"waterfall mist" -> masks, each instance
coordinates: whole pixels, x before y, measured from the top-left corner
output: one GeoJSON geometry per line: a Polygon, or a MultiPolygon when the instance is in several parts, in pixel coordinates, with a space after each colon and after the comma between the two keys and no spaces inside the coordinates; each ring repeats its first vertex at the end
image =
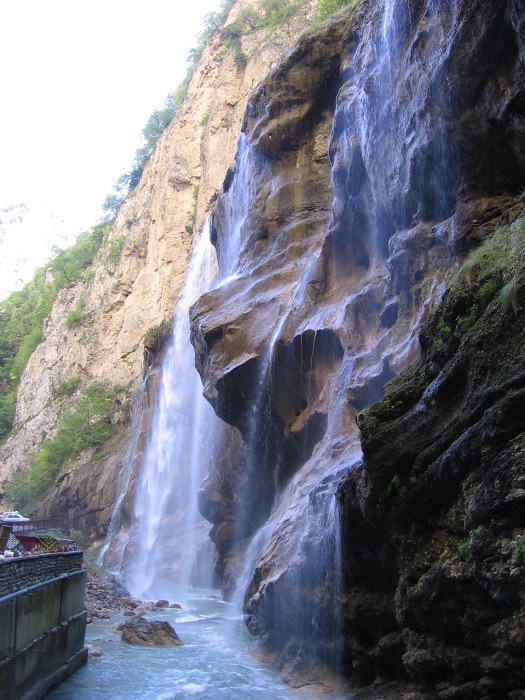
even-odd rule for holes
{"type": "Polygon", "coordinates": [[[209,526],[198,512],[197,493],[213,455],[218,421],[212,409],[203,397],[200,377],[195,369],[194,352],[190,342],[189,309],[196,298],[210,287],[215,277],[215,252],[209,240],[209,228],[205,226],[192,252],[180,298],[174,316],[172,333],[167,345],[158,381],[156,403],[142,461],[138,468],[132,527],[129,532],[121,569],[125,583],[134,594],[144,598],[161,596],[167,584],[174,583],[212,587],[214,552],[208,536],[209,526]]]}
{"type": "MultiPolygon", "coordinates": [[[[342,615],[345,587],[352,574],[342,569],[341,551],[351,534],[343,532],[338,492],[348,473],[361,468],[361,451],[356,419],[362,410],[383,398],[384,386],[419,355],[418,333],[432,300],[439,296],[441,275],[453,261],[455,203],[460,164],[448,134],[447,119],[454,115],[454,92],[442,79],[452,43],[457,41],[458,16],[454,4],[441,14],[432,2],[414,8],[404,0],[390,0],[374,7],[361,35],[343,61],[334,93],[331,135],[326,138],[331,192],[314,191],[330,201],[329,218],[303,226],[311,211],[312,188],[284,179],[281,168],[292,163],[306,183],[321,166],[302,147],[292,118],[284,138],[278,120],[273,134],[267,88],[252,98],[235,172],[218,201],[214,229],[219,258],[232,238],[240,255],[235,277],[213,301],[222,316],[222,345],[213,345],[218,323],[213,316],[211,297],[206,310],[195,313],[208,357],[201,368],[218,414],[241,431],[242,467],[236,483],[236,508],[228,513],[228,542],[222,543],[226,594],[243,598],[248,629],[284,652],[284,659],[313,657],[340,671],[345,669],[345,631],[342,615]],[[409,61],[419,57],[410,43],[415,24],[435,24],[424,45],[433,62],[415,77],[409,61]],[[248,312],[258,314],[266,332],[244,321],[248,312]],[[213,375],[222,360],[227,371],[213,375]],[[307,257],[297,250],[308,241],[307,257]],[[261,193],[254,193],[253,182],[260,182],[261,193]],[[244,356],[235,350],[244,341],[244,356]],[[436,229],[434,221],[446,222],[436,229]],[[274,145],[280,136],[281,150],[274,145]]],[[[326,113],[309,114],[308,126],[320,141],[326,113]]],[[[330,80],[326,80],[326,100],[330,99],[330,80]]]]}
{"type": "Polygon", "coordinates": [[[361,16],[348,14],[314,31],[311,44],[299,43],[250,97],[235,162],[229,170],[211,216],[211,240],[217,252],[219,274],[214,281],[203,272],[211,269],[210,251],[201,240],[195,248],[162,371],[157,410],[137,486],[134,530],[125,557],[126,579],[135,593],[158,591],[163,576],[191,583],[196,551],[204,547],[201,570],[212,571],[211,556],[204,546],[207,529],[196,508],[213,524],[210,535],[216,549],[215,567],[224,596],[242,607],[248,629],[292,679],[314,673],[313,666],[374,680],[377,657],[399,642],[394,598],[384,594],[395,587],[398,562],[381,522],[368,520],[402,484],[395,469],[378,492],[371,493],[360,432],[373,404],[389,404],[385,387],[421,356],[420,334],[429,312],[443,297],[447,279],[460,253],[458,204],[473,158],[463,142],[454,141],[459,111],[469,112],[472,95],[463,95],[457,74],[466,67],[455,56],[465,39],[465,5],[459,2],[388,0],[360,5],[361,16]],[[359,589],[366,602],[354,605],[353,591],[359,589]]]}

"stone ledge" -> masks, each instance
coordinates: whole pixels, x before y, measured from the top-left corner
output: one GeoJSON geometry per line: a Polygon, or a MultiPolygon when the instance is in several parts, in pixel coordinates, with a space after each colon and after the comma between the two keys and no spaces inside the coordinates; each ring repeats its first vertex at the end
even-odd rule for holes
{"type": "Polygon", "coordinates": [[[63,574],[68,574],[82,569],[83,552],[66,552],[41,555],[34,557],[24,557],[0,562],[0,598],[15,592],[57,577],[63,574]]]}

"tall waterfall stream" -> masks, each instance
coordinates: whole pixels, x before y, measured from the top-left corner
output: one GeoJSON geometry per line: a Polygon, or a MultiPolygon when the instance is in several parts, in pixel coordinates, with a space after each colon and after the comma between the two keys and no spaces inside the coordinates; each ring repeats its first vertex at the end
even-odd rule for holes
{"type": "MultiPolygon", "coordinates": [[[[249,227],[251,170],[259,166],[243,134],[237,155],[236,174],[230,190],[227,226],[231,236],[219,250],[219,276],[206,227],[195,246],[173,323],[173,332],[162,370],[158,404],[137,485],[134,522],[119,571],[131,593],[145,599],[163,598],[182,604],[182,610],[164,610],[161,617],[173,623],[185,646],[171,650],[134,649],[125,645],[99,622],[89,627],[88,642],[106,652],[51,694],[50,698],[190,698],[296,698],[299,694],[279,681],[277,673],[253,660],[248,653],[248,635],[240,614],[242,599],[258,562],[282,523],[300,519],[304,530],[293,532],[285,546],[295,567],[286,579],[290,586],[315,585],[330,579],[331,619],[319,612],[315,598],[312,610],[297,610],[294,624],[307,630],[309,638],[333,636],[332,667],[338,668],[340,625],[341,558],[340,515],[335,494],[344,473],[359,461],[361,454],[355,424],[348,431],[344,424],[350,390],[360,394],[361,408],[382,397],[382,386],[417,355],[417,334],[430,297],[437,294],[437,278],[430,283],[417,308],[409,308],[397,324],[386,327],[376,320],[364,329],[354,351],[340,349],[339,364],[325,386],[330,405],[325,440],[313,445],[303,464],[283,486],[276,484],[272,511],[245,547],[244,565],[238,575],[237,594],[226,604],[212,588],[212,552],[207,533],[209,526],[197,512],[197,492],[213,457],[214,440],[221,423],[203,396],[201,381],[194,367],[194,350],[190,343],[189,308],[201,294],[215,287],[245,280],[248,286],[252,271],[246,265],[244,229],[249,227]],[[315,561],[307,559],[305,552],[315,553],[315,561]],[[204,589],[189,588],[195,581],[204,589]]],[[[296,323],[291,336],[310,356],[310,378],[318,345],[333,337],[341,314],[367,304],[375,295],[384,294],[388,283],[388,245],[397,225],[391,222],[385,227],[383,179],[370,177],[361,200],[352,200],[341,185],[334,181],[334,204],[330,226],[335,243],[339,235],[335,218],[342,210],[350,222],[360,219],[369,239],[349,245],[364,248],[368,262],[365,267],[355,265],[357,283],[332,303],[301,318],[300,309],[311,271],[309,264],[298,265],[297,281],[281,299],[280,316],[270,333],[253,404],[250,435],[265,434],[264,411],[275,347],[286,324],[296,323]]],[[[385,1],[382,28],[371,42],[377,55],[371,76],[355,74],[354,122],[332,142],[332,167],[340,172],[352,162],[356,135],[346,133],[355,128],[363,146],[363,168],[373,173],[378,128],[392,152],[397,150],[396,114],[385,96],[397,78],[396,24],[403,19],[398,0],[385,1]],[[382,122],[373,122],[375,112],[382,114],[382,122]],[[372,91],[380,104],[371,103],[372,91]]],[[[436,218],[445,218],[451,202],[440,197],[450,156],[442,143],[436,155],[436,218]]],[[[267,455],[260,455],[260,443],[246,439],[247,469],[256,472],[267,455]]],[[[398,212],[399,221],[410,219],[404,202],[398,212]]],[[[322,239],[310,259],[315,266],[321,252],[322,239]]],[[[345,119],[343,103],[334,119],[345,119]]]]}

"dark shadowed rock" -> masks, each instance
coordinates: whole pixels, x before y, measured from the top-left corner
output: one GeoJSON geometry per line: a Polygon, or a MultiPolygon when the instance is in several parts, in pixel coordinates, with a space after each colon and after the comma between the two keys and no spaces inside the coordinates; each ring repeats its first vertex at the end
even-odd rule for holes
{"type": "Polygon", "coordinates": [[[200,298],[192,309],[193,340],[206,397],[235,434],[226,458],[215,461],[198,497],[202,514],[210,520],[225,595],[232,591],[251,536],[272,515],[250,546],[259,544],[253,576],[246,590],[244,612],[249,631],[263,639],[290,681],[315,657],[370,684],[376,678],[411,678],[434,698],[504,697],[525,687],[522,593],[525,554],[524,399],[524,280],[516,275],[510,310],[489,295],[503,290],[505,262],[467,291],[451,291],[451,270],[495,230],[518,219],[525,208],[525,6],[523,0],[455,0],[452,4],[423,0],[369,1],[361,4],[360,14],[343,13],[299,43],[251,96],[245,119],[245,142],[251,149],[248,173],[238,166],[219,198],[212,217],[212,236],[222,266],[230,240],[242,222],[237,275],[200,298]],[[243,222],[232,220],[235,201],[243,197],[248,208],[243,222]]]}
{"type": "Polygon", "coordinates": [[[183,643],[174,629],[167,621],[156,621],[150,622],[142,617],[138,617],[123,624],[121,638],[125,642],[131,645],[149,647],[172,646],[182,646],[183,643]]]}

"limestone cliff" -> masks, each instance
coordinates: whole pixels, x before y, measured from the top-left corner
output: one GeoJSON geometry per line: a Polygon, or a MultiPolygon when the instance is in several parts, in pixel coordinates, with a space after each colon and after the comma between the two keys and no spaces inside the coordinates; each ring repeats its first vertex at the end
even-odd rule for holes
{"type": "MultiPolygon", "coordinates": [[[[226,596],[243,598],[247,627],[290,683],[300,684],[320,676],[327,667],[363,683],[388,679],[414,682],[411,698],[473,698],[518,700],[525,695],[524,582],[525,568],[523,421],[525,110],[525,5],[523,0],[384,0],[364,0],[304,35],[284,54],[302,27],[284,28],[280,46],[255,33],[243,39],[246,68],[223,56],[218,34],[197,69],[185,107],[159,143],[138,186],[121,211],[111,236],[123,242],[122,256],[110,266],[101,253],[92,277],[63,292],[49,319],[45,341],[32,358],[21,387],[16,433],[2,449],[6,472],[19,468],[54,427],[59,406],[50,401],[50,387],[70,374],[91,381],[129,382],[142,406],[155,406],[155,381],[141,384],[145,331],[169,317],[179,293],[194,218],[197,228],[211,211],[211,237],[218,255],[218,279],[191,307],[192,341],[205,395],[226,427],[199,494],[200,511],[210,521],[217,554],[215,568],[226,596]],[[63,318],[85,293],[84,325],[68,331],[63,318]]],[[[150,412],[129,431],[125,410],[116,408],[114,419],[124,425],[107,458],[91,463],[88,455],[62,477],[53,503],[77,519],[87,517],[91,538],[105,533],[121,475],[130,478],[121,513],[129,519],[134,498],[133,467],[125,462],[131,443],[139,464],[147,437],[150,412]]]]}
{"type": "Polygon", "coordinates": [[[238,439],[234,460],[216,460],[200,494],[201,511],[212,522],[225,594],[245,591],[246,622],[291,682],[304,682],[316,661],[370,683],[375,678],[410,678],[432,697],[521,697],[525,693],[523,631],[523,427],[522,288],[525,164],[525,6],[521,0],[438,3],[429,0],[365,2],[302,39],[249,98],[238,157],[213,210],[212,229],[224,282],[201,298],[192,309],[193,341],[206,395],[220,417],[234,426],[238,439]],[[464,256],[503,226],[516,222],[509,235],[519,242],[513,253],[494,252],[484,278],[465,271],[468,292],[452,280],[464,256]],[[508,311],[503,301],[511,256],[517,262],[508,311]],[[385,391],[389,381],[405,370],[404,377],[385,391]]]}
{"type": "MultiPolygon", "coordinates": [[[[30,359],[20,381],[13,434],[0,449],[0,486],[17,471],[26,468],[45,439],[52,437],[65,402],[53,400],[53,389],[72,376],[81,380],[79,391],[93,383],[124,386],[117,403],[128,406],[128,410],[118,410],[119,436],[107,450],[112,456],[93,461],[91,453],[83,456],[60,477],[59,488],[40,504],[39,511],[51,515],[59,514],[91,538],[104,537],[119,489],[120,475],[124,472],[132,435],[129,429],[129,401],[142,380],[144,369],[144,336],[149,330],[171,319],[181,287],[194,234],[202,227],[234,156],[248,95],[309,21],[316,3],[312,1],[290,26],[249,32],[239,39],[244,62],[235,61],[235,51],[227,46],[222,31],[216,31],[195,70],[184,104],[178,115],[159,140],[157,147],[145,166],[141,180],[123,204],[107,241],[90,270],[75,284],[61,291],[43,330],[45,338],[30,359]],[[81,322],[69,329],[65,323],[68,315],[82,300],[81,322]]],[[[232,23],[249,1],[236,2],[225,24],[232,23]]]]}

